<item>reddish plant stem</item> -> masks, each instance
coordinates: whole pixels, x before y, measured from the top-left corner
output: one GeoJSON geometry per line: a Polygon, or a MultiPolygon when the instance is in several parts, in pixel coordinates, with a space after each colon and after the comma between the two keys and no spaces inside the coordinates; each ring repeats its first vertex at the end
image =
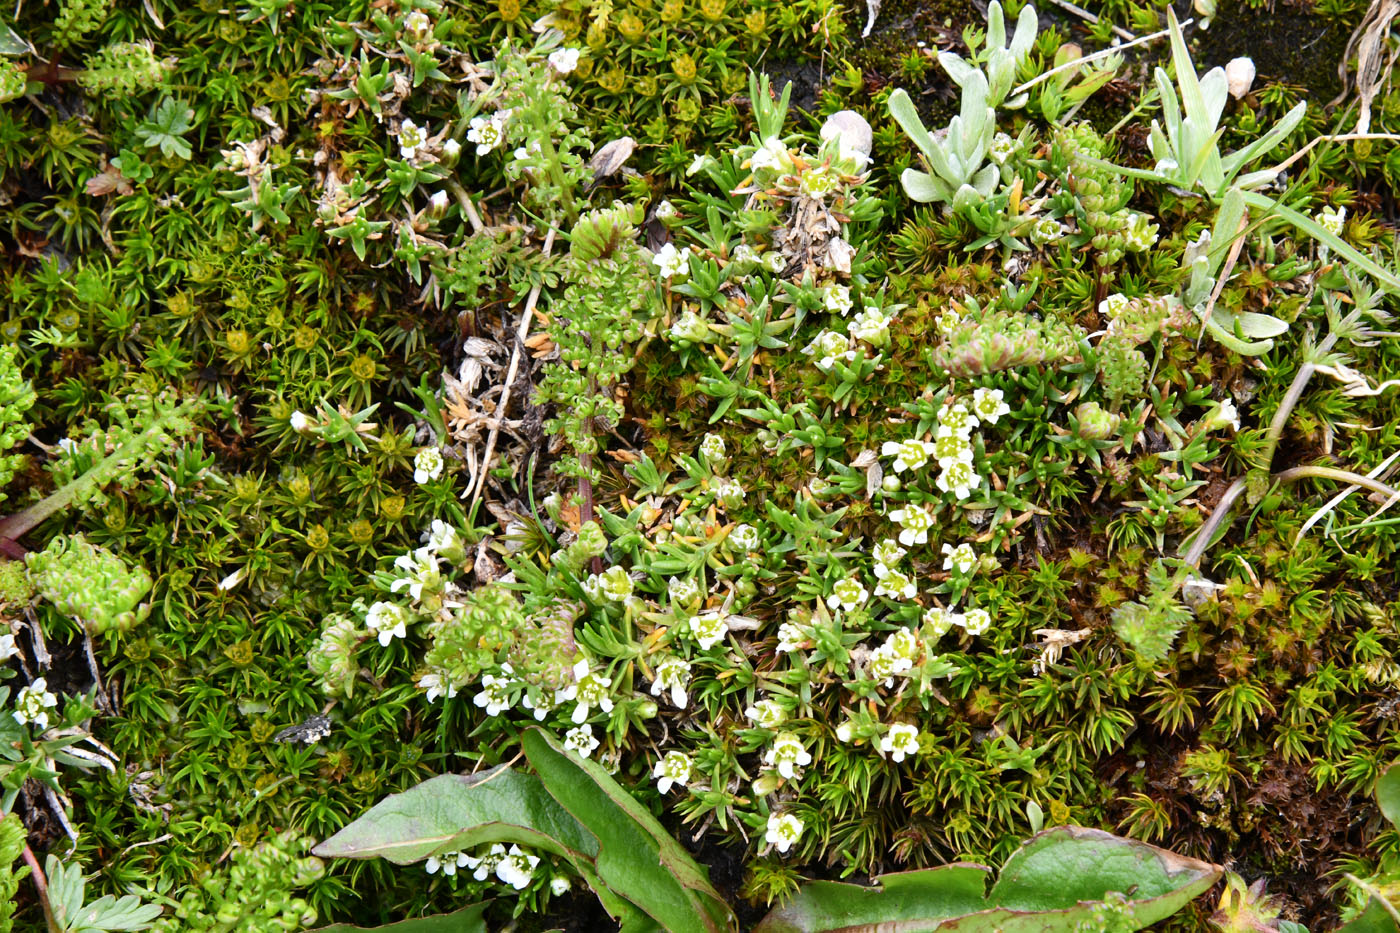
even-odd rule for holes
{"type": "Polygon", "coordinates": [[[31,869],[31,873],[45,917],[48,928],[53,933],[57,933],[60,929],[53,915],[49,900],[47,879],[37,859],[30,846],[26,842],[22,854],[25,861],[31,869]]]}

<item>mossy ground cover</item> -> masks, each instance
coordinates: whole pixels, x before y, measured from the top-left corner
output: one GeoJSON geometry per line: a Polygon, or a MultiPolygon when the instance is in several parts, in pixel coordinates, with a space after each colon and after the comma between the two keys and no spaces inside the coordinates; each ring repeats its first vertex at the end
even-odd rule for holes
{"type": "MultiPolygon", "coordinates": [[[[1221,192],[1140,177],[1161,167],[1148,126],[1164,116],[1150,67],[1171,57],[1166,39],[999,98],[962,198],[913,200],[906,170],[932,170],[890,108],[900,87],[930,130],[978,117],[936,53],[955,50],[991,73],[984,15],[968,4],[885,2],[866,40],[866,10],[828,0],[244,4],[72,1],[19,8],[0,115],[8,517],[5,579],[20,745],[59,777],[0,765],[32,849],[87,868],[93,893],[136,893],[165,908],[165,929],[220,929],[219,909],[272,904],[292,929],[334,921],[378,924],[496,897],[495,921],[605,923],[592,898],[556,858],[512,874],[468,851],[453,868],[304,861],[308,841],[327,839],[379,800],[434,775],[515,761],[523,729],[538,723],[609,770],[694,851],[745,919],[790,896],[803,877],[853,878],[962,860],[1000,864],[1043,818],[1120,832],[1269,881],[1287,914],[1322,930],[1360,902],[1340,873],[1371,876],[1396,853],[1369,795],[1396,750],[1397,526],[1385,503],[1400,433],[1393,293],[1348,254],[1253,205],[1234,251],[1221,192]],[[89,758],[43,743],[70,726],[93,736],[89,758]],[[1192,261],[1214,264],[1203,294],[1192,261]],[[1373,484],[1332,501],[1358,474],[1373,484]]],[[[1319,136],[1355,128],[1354,95],[1332,110],[1337,64],[1364,6],[1334,1],[1276,10],[1221,4],[1208,31],[1187,27],[1199,71],[1253,53],[1259,77],[1222,111],[1220,150],[1242,150],[1306,100],[1306,115],[1249,169],[1278,164],[1319,136]],[[1297,50],[1252,40],[1278,24],[1297,50]]],[[[1394,273],[1396,146],[1364,141],[1317,145],[1262,190],[1394,273]]],[[[1166,24],[1164,7],[1098,4],[1099,26],[1051,7],[1010,73],[1017,86],[1126,29],[1142,36],[1166,24]]],[[[1385,85],[1372,102],[1371,132],[1392,128],[1400,97],[1385,85]]],[[[18,929],[43,923],[28,883],[18,893],[18,929]]],[[[1201,929],[1210,906],[1170,922],[1201,929]]]]}

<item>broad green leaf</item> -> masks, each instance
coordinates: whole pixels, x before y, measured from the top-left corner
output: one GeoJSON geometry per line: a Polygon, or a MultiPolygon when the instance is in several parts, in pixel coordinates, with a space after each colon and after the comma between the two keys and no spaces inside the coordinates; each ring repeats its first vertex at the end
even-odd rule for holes
{"type": "Polygon", "coordinates": [[[986,886],[992,870],[980,865],[956,864],[933,869],[884,875],[877,878],[878,886],[871,887],[837,882],[815,882],[804,885],[793,899],[768,914],[753,933],[822,933],[827,930],[857,933],[887,930],[903,933],[937,928],[944,921],[985,909],[986,886]]]}
{"type": "Polygon", "coordinates": [[[365,933],[369,931],[376,933],[490,933],[483,918],[490,901],[485,901],[448,914],[430,916],[406,920],[372,928],[339,924],[318,928],[310,933],[365,933]]]}
{"type": "Polygon", "coordinates": [[[1271,315],[1252,312],[1242,312],[1236,315],[1229,314],[1229,328],[1247,338],[1259,340],[1275,337],[1285,333],[1289,327],[1288,323],[1271,315]]]}
{"type": "Polygon", "coordinates": [[[355,822],[315,848],[314,854],[323,857],[367,858],[382,857],[398,864],[408,864],[442,852],[464,849],[490,842],[512,842],[557,854],[577,864],[590,862],[598,851],[598,840],[558,805],[535,776],[517,772],[503,766],[480,775],[444,774],[379,802],[355,822]]]}
{"type": "Polygon", "coordinates": [[[1377,801],[1382,812],[1386,819],[1394,825],[1400,825],[1400,761],[1390,764],[1377,780],[1376,791],[1377,801]]]}
{"type": "MultiPolygon", "coordinates": [[[[1169,916],[1212,886],[1221,875],[1221,867],[1185,857],[1149,845],[1095,830],[1070,826],[1051,829],[1034,836],[1007,860],[989,898],[999,907],[1018,912],[1077,910],[1080,902],[1101,901],[1110,891],[1128,895],[1134,919],[1144,926],[1169,916]]],[[[1007,931],[1019,928],[1008,924],[1007,931]]]]}
{"type": "Polygon", "coordinates": [[[923,203],[938,202],[949,200],[944,194],[944,186],[940,186],[937,180],[927,173],[912,169],[905,169],[901,174],[900,181],[906,193],[912,200],[923,203]]]}
{"type": "Polygon", "coordinates": [[[1388,910],[1373,897],[1362,913],[1337,929],[1335,933],[1394,933],[1399,928],[1388,910]]]}
{"type": "Polygon", "coordinates": [[[936,157],[934,153],[937,145],[923,124],[908,94],[902,89],[897,89],[888,96],[888,107],[890,114],[920,151],[931,160],[936,157]]]}
{"type": "Polygon", "coordinates": [[[1400,294],[1400,280],[1393,271],[1379,264],[1374,260],[1348,244],[1339,237],[1328,232],[1310,217],[1275,201],[1260,193],[1247,191],[1242,195],[1247,205],[1260,208],[1267,212],[1275,214],[1331,248],[1340,257],[1350,261],[1370,275],[1382,289],[1393,294],[1400,294]]]}
{"type": "Polygon", "coordinates": [[[0,55],[9,56],[17,56],[27,54],[31,51],[27,42],[15,32],[13,28],[7,24],[0,22],[0,55]]]}
{"type": "Polygon", "coordinates": [[[522,747],[546,788],[571,815],[597,837],[596,873],[603,886],[641,908],[669,933],[711,933],[734,926],[733,914],[709,882],[702,869],[666,829],[597,763],[566,754],[553,737],[536,727],[522,735],[522,747]]]}

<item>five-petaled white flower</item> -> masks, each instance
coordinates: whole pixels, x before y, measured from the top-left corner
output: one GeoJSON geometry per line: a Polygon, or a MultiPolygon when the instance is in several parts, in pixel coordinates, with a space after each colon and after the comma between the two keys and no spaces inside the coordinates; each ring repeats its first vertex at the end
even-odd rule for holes
{"type": "Polygon", "coordinates": [[[745,716],[754,722],[759,728],[770,729],[776,729],[786,718],[786,712],[776,700],[770,699],[764,699],[756,702],[745,710],[745,716]]]}
{"type": "Polygon", "coordinates": [[[806,750],[798,736],[791,732],[781,732],[776,737],[772,746],[765,755],[765,761],[768,765],[776,768],[781,776],[790,780],[794,778],[796,768],[811,763],[812,757],[806,750]]]}
{"type": "Polygon", "coordinates": [[[911,547],[916,544],[925,544],[928,539],[928,533],[933,524],[933,518],[924,507],[907,505],[903,508],[891,511],[888,517],[900,525],[902,529],[898,537],[901,544],[911,547]]]}
{"type": "Polygon", "coordinates": [[[576,48],[560,48],[548,56],[548,62],[555,71],[562,75],[570,73],[575,70],[579,62],[580,50],[576,48]]]}
{"type": "Polygon", "coordinates": [[[893,570],[898,561],[908,552],[893,539],[885,539],[876,545],[872,550],[872,556],[875,563],[875,573],[878,578],[882,578],[888,571],[893,570]]]}
{"type": "Polygon", "coordinates": [[[768,137],[756,150],[749,159],[749,166],[751,170],[756,171],[763,169],[779,169],[788,158],[788,148],[776,137],[768,137]]]}
{"type": "Polygon", "coordinates": [[[708,611],[692,617],[689,621],[689,627],[690,633],[702,650],[708,650],[724,639],[728,632],[728,621],[724,613],[717,611],[708,611]]]}
{"type": "Polygon", "coordinates": [[[594,736],[591,724],[584,723],[566,732],[563,744],[564,749],[576,752],[580,757],[588,758],[599,745],[599,740],[594,736]]]}
{"type": "Polygon", "coordinates": [[[673,243],[667,242],[653,257],[653,264],[657,266],[663,278],[667,279],[688,274],[691,251],[688,246],[678,250],[673,243]]]}
{"type": "Polygon", "coordinates": [[[969,461],[957,461],[943,469],[936,482],[939,489],[944,492],[952,492],[960,500],[968,497],[973,486],[980,484],[980,478],[969,461]]]}
{"type": "Polygon", "coordinates": [[[437,447],[427,447],[417,453],[414,460],[414,479],[416,484],[424,484],[441,476],[445,463],[442,453],[437,447]]]}
{"type": "Polygon", "coordinates": [[[390,592],[397,593],[407,590],[413,600],[422,600],[424,591],[434,592],[441,585],[441,577],[436,556],[428,547],[422,547],[395,559],[394,566],[400,575],[390,584],[390,592]]]}
{"type": "Polygon", "coordinates": [[[945,557],[943,564],[943,570],[956,570],[957,574],[966,575],[972,572],[977,564],[977,557],[971,545],[965,542],[955,546],[945,543],[942,547],[942,552],[945,557]]]}
{"type": "Polygon", "coordinates": [[[419,679],[417,685],[426,691],[426,698],[432,704],[440,695],[452,700],[457,694],[458,686],[450,681],[445,681],[441,675],[434,673],[425,673],[419,679]]]}
{"type": "MultiPolygon", "coordinates": [[[[487,674],[482,677],[482,689],[474,698],[475,705],[484,708],[487,716],[496,716],[512,707],[512,701],[510,693],[511,682],[509,678],[487,674]]],[[[508,663],[502,666],[502,673],[508,675],[513,671],[508,663]]]]}
{"type": "Polygon", "coordinates": [[[917,727],[903,723],[892,724],[880,741],[880,749],[884,752],[889,753],[893,761],[902,762],[906,755],[916,753],[919,747],[917,727]]]}
{"type": "Polygon", "coordinates": [[[1319,213],[1315,214],[1313,219],[1325,230],[1332,235],[1340,237],[1345,227],[1346,207],[1326,206],[1319,213]]]}
{"type": "Polygon", "coordinates": [[[858,578],[852,574],[833,585],[833,590],[826,600],[828,607],[834,609],[840,607],[849,612],[858,609],[865,604],[869,594],[858,578]]]}
{"type": "Polygon", "coordinates": [[[841,285],[832,285],[825,288],[824,303],[828,311],[845,316],[853,309],[853,301],[849,287],[841,285]]]}
{"type": "Polygon", "coordinates": [[[672,751],[656,763],[653,773],[653,777],[657,778],[658,792],[664,795],[675,785],[685,787],[689,781],[694,767],[691,758],[680,751],[672,751]]]}
{"type": "Polygon", "coordinates": [[[981,421],[991,424],[996,424],[1002,416],[1010,413],[1010,407],[1003,401],[1003,392],[999,389],[989,389],[980,387],[974,391],[972,409],[981,421]]]}
{"type": "Polygon", "coordinates": [[[936,452],[936,445],[931,442],[913,439],[902,442],[888,441],[882,445],[881,452],[884,457],[894,457],[893,468],[896,474],[911,470],[916,470],[924,466],[936,452]]]}
{"type": "Polygon", "coordinates": [[[769,818],[765,835],[765,841],[775,846],[780,853],[786,853],[793,844],[800,838],[805,826],[802,820],[792,813],[772,813],[769,818]]]}
{"type": "Polygon", "coordinates": [[[934,639],[940,638],[955,626],[961,627],[964,623],[963,616],[944,608],[934,606],[924,612],[922,619],[924,630],[934,639]]]}
{"type": "Polygon", "coordinates": [[[672,703],[678,708],[684,708],[688,703],[687,687],[689,683],[691,666],[686,660],[674,655],[668,655],[656,663],[654,670],[654,678],[650,693],[654,696],[659,696],[663,690],[669,690],[672,703]]]}
{"type": "Polygon", "coordinates": [[[758,529],[748,524],[739,524],[731,532],[728,539],[739,551],[750,552],[758,550],[761,545],[758,529]]]}
{"type": "Polygon", "coordinates": [[[781,624],[778,631],[778,642],[776,650],[780,653],[792,652],[803,647],[807,641],[807,634],[804,628],[796,622],[788,621],[781,624]]]}
{"type": "Polygon", "coordinates": [[[940,435],[950,433],[959,435],[965,438],[970,436],[971,432],[978,427],[979,421],[962,403],[949,400],[944,403],[938,416],[939,430],[940,435]]]}
{"type": "Polygon", "coordinates": [[[32,724],[41,730],[47,729],[49,722],[48,710],[57,706],[57,696],[47,690],[46,678],[40,677],[34,680],[32,684],[21,689],[15,698],[15,708],[12,713],[13,718],[20,724],[32,724]]]}
{"type": "Polygon", "coordinates": [[[897,599],[913,599],[917,594],[917,588],[913,580],[905,572],[885,567],[884,574],[880,577],[874,592],[875,596],[887,596],[897,599]]]}
{"type": "Polygon", "coordinates": [[[540,860],[538,856],[524,852],[514,843],[495,868],[497,879],[517,890],[522,890],[528,885],[540,860]]]}
{"type": "Polygon", "coordinates": [[[968,634],[974,636],[981,635],[989,629],[991,621],[990,613],[986,609],[974,608],[966,611],[962,616],[962,626],[968,634]]]}
{"type": "Polygon", "coordinates": [[[458,867],[469,867],[472,861],[469,856],[460,851],[452,851],[428,857],[425,863],[425,869],[428,874],[434,874],[440,871],[447,876],[455,875],[458,867]]]}
{"type": "Polygon", "coordinates": [[[587,719],[591,708],[596,705],[605,713],[610,713],[613,708],[613,702],[609,694],[611,679],[599,673],[592,672],[587,659],[580,659],[573,667],[575,682],[556,694],[556,705],[569,701],[578,701],[571,718],[575,724],[582,724],[587,719]]]}
{"type": "Polygon", "coordinates": [[[417,126],[411,119],[404,119],[401,124],[399,134],[399,143],[402,156],[408,160],[413,160],[418,150],[425,145],[427,138],[426,130],[417,126]]]}
{"type": "Polygon", "coordinates": [[[489,116],[476,116],[470,121],[467,136],[468,141],[476,144],[476,155],[484,156],[502,144],[505,139],[505,126],[509,118],[508,111],[499,111],[489,116]]]}
{"type": "Polygon", "coordinates": [[[497,843],[492,845],[489,851],[480,857],[465,856],[463,867],[473,869],[473,877],[478,881],[485,881],[495,870],[508,854],[504,844],[497,843]]]}
{"type": "Polygon", "coordinates": [[[376,633],[381,646],[388,646],[393,638],[406,638],[406,626],[410,616],[409,611],[403,607],[389,602],[379,601],[371,605],[366,613],[366,625],[372,632],[376,633]]]}

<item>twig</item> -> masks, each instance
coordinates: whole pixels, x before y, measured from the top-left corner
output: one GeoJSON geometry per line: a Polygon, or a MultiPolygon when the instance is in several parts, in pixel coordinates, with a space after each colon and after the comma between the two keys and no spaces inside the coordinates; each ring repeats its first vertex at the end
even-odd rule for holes
{"type": "Polygon", "coordinates": [[[467,191],[455,180],[449,180],[447,184],[448,190],[453,194],[472,227],[474,232],[480,234],[484,229],[484,225],[467,191]]]}
{"type": "MultiPolygon", "coordinates": [[[[1080,17],[1092,25],[1097,25],[1100,20],[1096,15],[1066,0],[1050,0],[1050,2],[1064,10],[1080,17]]],[[[1111,28],[1114,33],[1126,41],[1133,41],[1137,39],[1136,35],[1114,24],[1111,28]]]]}
{"type": "MultiPolygon", "coordinates": [[[[483,491],[499,431],[499,423],[508,409],[512,387],[518,371],[522,348],[529,333],[535,309],[542,287],[542,282],[537,282],[532,288],[527,298],[521,320],[517,329],[516,340],[502,393],[497,408],[500,415],[491,426],[475,487],[471,492],[471,505],[475,505],[483,491]]],[[[543,247],[543,256],[548,257],[551,253],[557,229],[551,226],[546,235],[543,247]]]]}
{"type": "Polygon", "coordinates": [[[34,882],[50,933],[63,933],[53,915],[49,900],[47,879],[34,853],[26,841],[22,854],[24,859],[31,869],[31,877],[34,882]]]}
{"type": "MultiPolygon", "coordinates": [[[[1171,30],[1161,30],[1154,33],[1113,48],[1106,49],[1071,61],[1045,72],[1014,89],[1008,96],[1013,97],[1033,87],[1060,72],[1085,65],[1091,62],[1120,52],[1132,47],[1144,44],[1169,35],[1171,30]]],[[[1180,24],[1183,29],[1194,21],[1188,19],[1180,24]]]]}

